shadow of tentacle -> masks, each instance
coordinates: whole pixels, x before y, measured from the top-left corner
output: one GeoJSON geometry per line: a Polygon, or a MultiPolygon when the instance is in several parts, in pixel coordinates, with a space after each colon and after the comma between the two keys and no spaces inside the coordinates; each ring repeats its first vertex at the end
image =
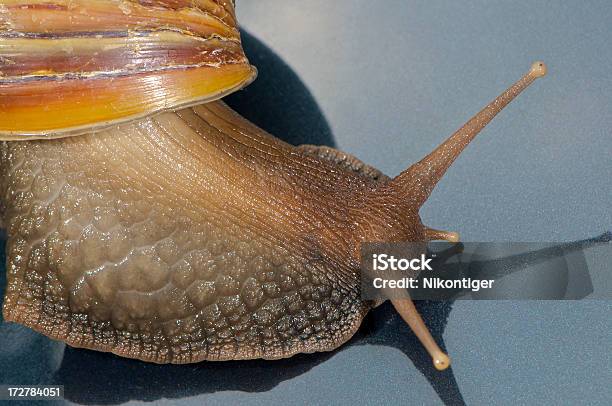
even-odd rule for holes
{"type": "Polygon", "coordinates": [[[412,293],[413,297],[419,299],[452,300],[460,298],[487,299],[533,299],[542,300],[583,299],[595,291],[583,251],[592,248],[600,247],[610,243],[612,239],[612,232],[607,232],[595,237],[571,242],[557,243],[465,243],[471,248],[464,254],[460,249],[445,255],[440,255],[432,261],[435,271],[419,275],[419,279],[426,277],[436,277],[443,279],[473,278],[482,280],[487,279],[494,279],[497,287],[477,292],[471,292],[467,289],[436,289],[426,290],[420,289],[412,293]]]}
{"type": "MultiPolygon", "coordinates": [[[[444,404],[448,406],[460,406],[465,404],[451,366],[446,371],[439,371],[434,368],[430,357],[414,334],[398,314],[390,303],[386,302],[369,313],[357,335],[350,345],[378,345],[394,347],[404,353],[414,365],[426,378],[444,404]]],[[[444,351],[446,351],[443,336],[452,307],[453,301],[415,301],[415,305],[435,340],[444,351]]]]}
{"type": "MultiPolygon", "coordinates": [[[[602,244],[609,243],[612,239],[612,232],[609,231],[598,236],[592,238],[564,243],[561,243],[545,247],[532,251],[504,257],[487,261],[472,261],[472,269],[490,268],[496,270],[496,272],[491,272],[488,276],[502,276],[522,270],[535,263],[542,263],[550,260],[573,252],[577,252],[602,244]]],[[[534,247],[538,243],[533,243],[534,247]]]]}

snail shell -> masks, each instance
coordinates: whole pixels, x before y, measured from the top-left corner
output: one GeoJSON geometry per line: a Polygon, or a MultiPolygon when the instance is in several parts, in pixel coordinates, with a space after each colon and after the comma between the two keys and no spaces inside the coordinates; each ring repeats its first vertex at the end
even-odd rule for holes
{"type": "MultiPolygon", "coordinates": [[[[251,82],[256,73],[241,49],[232,2],[218,0],[6,0],[0,7],[0,136],[1,215],[8,233],[7,252],[8,285],[3,306],[4,319],[21,323],[72,346],[90,348],[157,363],[258,358],[275,359],[299,353],[332,350],[350,339],[373,304],[360,296],[359,250],[362,241],[457,241],[459,234],[431,229],[422,225],[418,211],[442,176],[467,145],[500,110],[546,70],[540,62],[424,159],[392,179],[347,154],[326,147],[288,145],[242,118],[217,99],[251,82]]],[[[450,361],[435,343],[407,294],[391,302],[422,342],[439,370],[448,367],[450,361]]]]}
{"type": "Polygon", "coordinates": [[[91,131],[158,112],[216,100],[250,83],[256,76],[255,68],[250,66],[243,52],[232,3],[228,1],[200,0],[196,1],[58,0],[49,1],[9,0],[0,4],[0,136],[5,139],[56,137],[91,131]]]}

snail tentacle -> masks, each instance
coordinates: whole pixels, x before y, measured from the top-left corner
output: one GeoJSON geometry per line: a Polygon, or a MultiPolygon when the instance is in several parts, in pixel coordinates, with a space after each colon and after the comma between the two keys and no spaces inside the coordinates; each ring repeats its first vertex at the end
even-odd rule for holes
{"type": "Polygon", "coordinates": [[[390,183],[390,187],[400,194],[408,193],[403,197],[418,207],[425,202],[439,181],[451,165],[469,144],[491,120],[536,79],[546,74],[546,65],[542,62],[535,62],[526,74],[475,115],[432,152],[420,161],[410,167],[399,175],[390,183]]]}
{"type": "Polygon", "coordinates": [[[450,365],[451,361],[447,354],[441,350],[431,335],[421,316],[416,309],[411,299],[407,298],[405,299],[392,299],[391,301],[394,307],[404,320],[410,327],[432,358],[433,364],[436,369],[441,371],[447,369],[450,365]]]}

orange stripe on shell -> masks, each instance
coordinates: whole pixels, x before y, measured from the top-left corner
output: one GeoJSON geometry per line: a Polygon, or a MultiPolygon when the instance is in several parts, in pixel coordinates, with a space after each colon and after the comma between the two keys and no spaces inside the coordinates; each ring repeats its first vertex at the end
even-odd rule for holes
{"type": "Polygon", "coordinates": [[[97,129],[125,121],[126,116],[132,119],[148,115],[154,112],[180,108],[217,99],[242,87],[254,77],[254,68],[247,64],[226,65],[223,69],[206,66],[197,68],[148,72],[123,76],[95,77],[83,79],[45,80],[32,80],[23,82],[0,84],[0,132],[4,140],[47,138],[80,133],[97,129]]]}

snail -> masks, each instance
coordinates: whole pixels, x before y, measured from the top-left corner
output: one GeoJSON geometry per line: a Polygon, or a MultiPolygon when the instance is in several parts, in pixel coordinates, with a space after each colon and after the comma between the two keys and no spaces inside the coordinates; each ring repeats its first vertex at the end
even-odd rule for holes
{"type": "MultiPolygon", "coordinates": [[[[292,146],[270,135],[234,112],[219,99],[249,84],[258,74],[242,50],[233,2],[218,0],[4,0],[0,8],[0,212],[7,235],[7,286],[3,306],[4,319],[22,324],[67,344],[157,363],[188,363],[206,360],[279,359],[302,353],[333,350],[351,338],[374,303],[360,297],[359,246],[367,241],[458,241],[459,234],[423,226],[418,211],[451,164],[493,117],[536,79],[547,72],[541,61],[422,160],[392,179],[348,154],[324,146],[292,146]]],[[[391,303],[424,345],[437,369],[448,368],[451,359],[438,347],[407,294],[391,303]]]]}

